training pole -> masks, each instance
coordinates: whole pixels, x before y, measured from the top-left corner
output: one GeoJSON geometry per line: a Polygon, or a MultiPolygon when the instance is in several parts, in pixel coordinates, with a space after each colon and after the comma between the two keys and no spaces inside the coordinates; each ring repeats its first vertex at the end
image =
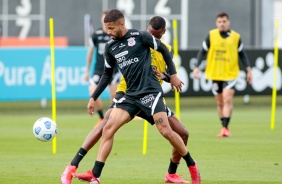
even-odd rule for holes
{"type": "Polygon", "coordinates": [[[144,121],[144,127],[143,142],[143,152],[142,150],[143,155],[146,155],[147,149],[147,145],[148,131],[148,123],[145,119],[144,121]]]}
{"type": "Polygon", "coordinates": [[[277,75],[278,61],[278,33],[279,23],[277,19],[276,22],[276,33],[274,49],[274,64],[273,81],[272,98],[272,107],[271,120],[271,124],[270,126],[271,130],[274,130],[275,126],[276,107],[276,101],[277,91],[276,87],[277,79],[277,75]]]}
{"type": "MultiPolygon", "coordinates": [[[[178,57],[179,57],[178,54],[178,41],[177,30],[178,32],[177,24],[177,20],[174,19],[173,22],[173,44],[174,56],[174,60],[177,73],[178,71],[178,64],[179,66],[178,57]]],[[[179,93],[176,89],[175,92],[175,114],[178,119],[180,119],[180,91],[179,93]]]]}
{"type": "MultiPolygon", "coordinates": [[[[51,75],[52,83],[51,81],[52,95],[52,117],[53,121],[57,123],[56,118],[56,93],[55,76],[55,65],[54,48],[54,33],[53,18],[51,18],[49,19],[50,35],[50,43],[51,61],[51,75]]],[[[56,144],[57,140],[56,139],[56,135],[52,141],[52,153],[55,154],[56,154],[57,145],[56,144]]]]}

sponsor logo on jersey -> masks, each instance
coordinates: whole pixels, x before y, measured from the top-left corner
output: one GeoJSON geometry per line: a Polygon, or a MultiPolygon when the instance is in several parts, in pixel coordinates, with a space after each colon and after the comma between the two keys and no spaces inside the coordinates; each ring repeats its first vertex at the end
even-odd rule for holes
{"type": "Polygon", "coordinates": [[[126,66],[131,65],[131,64],[139,62],[139,59],[137,57],[126,60],[126,58],[124,57],[117,59],[119,64],[118,65],[120,69],[121,69],[126,66]]]}
{"type": "Polygon", "coordinates": [[[132,32],[129,34],[134,35],[139,35],[139,32],[132,32]]]}
{"type": "Polygon", "coordinates": [[[127,39],[128,43],[128,46],[133,46],[137,43],[136,42],[134,37],[129,37],[131,38],[127,39]]]}
{"type": "Polygon", "coordinates": [[[120,48],[127,46],[123,43],[121,43],[119,47],[120,48]]]}
{"type": "Polygon", "coordinates": [[[119,58],[128,54],[128,51],[127,50],[122,52],[118,54],[117,54],[113,57],[118,58],[119,58]]]}

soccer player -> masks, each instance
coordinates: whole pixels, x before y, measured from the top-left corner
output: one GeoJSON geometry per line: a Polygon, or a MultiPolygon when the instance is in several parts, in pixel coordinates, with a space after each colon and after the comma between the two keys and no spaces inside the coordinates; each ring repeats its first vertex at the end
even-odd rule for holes
{"type": "Polygon", "coordinates": [[[88,113],[93,116],[95,101],[101,93],[106,87],[106,82],[111,78],[113,68],[117,63],[127,83],[127,89],[126,93],[120,100],[116,101],[115,105],[106,124],[103,129],[102,138],[96,162],[89,178],[84,178],[85,181],[96,183],[100,183],[100,176],[106,160],[111,150],[115,132],[124,124],[131,120],[136,114],[142,111],[148,116],[153,116],[156,126],[160,132],[182,156],[188,166],[194,166],[196,174],[194,183],[200,183],[200,177],[195,162],[191,157],[179,135],[172,130],[168,123],[165,106],[162,100],[162,90],[157,78],[154,74],[152,67],[151,69],[150,47],[161,52],[171,75],[170,80],[172,87],[176,87],[177,90],[181,91],[183,83],[178,79],[172,59],[165,45],[148,33],[138,31],[133,29],[127,30],[124,24],[124,15],[118,10],[114,9],[107,14],[104,20],[107,32],[113,40],[107,43],[105,51],[106,60],[104,72],[102,79],[89,101],[88,106],[88,113]],[[125,45],[121,47],[118,46],[125,45]]]}
{"type": "MultiPolygon", "coordinates": [[[[93,147],[100,138],[102,134],[102,129],[104,125],[105,125],[111,111],[111,109],[114,105],[114,102],[111,107],[106,113],[104,120],[96,127],[91,131],[85,140],[82,146],[78,151],[76,155],[71,162],[66,168],[62,176],[62,183],[67,184],[71,182],[72,175],[76,170],[80,162],[84,157],[89,150],[93,147]]],[[[175,149],[173,149],[172,156],[169,167],[168,171],[165,177],[165,182],[172,183],[189,183],[176,174],[176,172],[181,156],[175,149]]],[[[171,109],[167,108],[167,112],[169,123],[172,128],[175,132],[180,135],[186,146],[188,139],[188,132],[184,126],[170,110],[171,109]]],[[[162,17],[156,16],[151,18],[147,28],[148,31],[153,34],[156,38],[160,39],[165,32],[165,21],[162,17]]],[[[155,70],[158,76],[168,82],[169,82],[169,76],[162,73],[166,71],[166,65],[161,54],[158,52],[151,49],[152,65],[153,68],[156,68],[162,72],[155,70]]],[[[116,96],[115,100],[122,98],[125,93],[127,87],[123,77],[118,87],[116,96]]],[[[153,125],[154,123],[152,116],[148,117],[143,113],[138,115],[145,119],[151,124],[153,125]]],[[[190,172],[197,176],[197,169],[195,165],[189,167],[190,172]]],[[[171,50],[171,46],[166,44],[169,50],[171,50]]],[[[91,176],[93,174],[87,174],[91,176]]],[[[162,83],[162,80],[159,82],[162,83]]]]}
{"type": "MultiPolygon", "coordinates": [[[[85,76],[85,80],[90,82],[89,83],[89,94],[91,95],[95,90],[100,80],[103,73],[104,65],[104,57],[103,57],[105,45],[110,39],[110,37],[106,34],[103,21],[104,18],[108,11],[104,11],[101,17],[102,27],[95,31],[92,37],[89,41],[89,47],[87,55],[86,71],[85,76]],[[89,73],[92,60],[92,58],[95,47],[96,47],[96,59],[95,57],[96,62],[93,76],[89,78],[89,73]]],[[[110,93],[110,97],[111,101],[114,97],[121,75],[121,73],[119,72],[117,67],[115,67],[113,77],[109,84],[110,93]]],[[[97,100],[97,106],[96,110],[100,118],[98,121],[99,123],[104,118],[103,109],[103,105],[102,101],[99,97],[97,100]]]]}
{"type": "Polygon", "coordinates": [[[228,127],[232,113],[233,107],[233,97],[235,93],[235,87],[239,71],[238,55],[246,68],[247,75],[246,78],[249,84],[252,80],[252,75],[250,66],[248,58],[246,54],[243,49],[243,44],[240,37],[240,34],[234,31],[229,29],[230,23],[229,17],[227,13],[223,12],[216,16],[216,24],[217,28],[209,31],[207,38],[203,41],[202,48],[198,53],[197,58],[198,62],[196,66],[193,71],[194,78],[199,78],[199,66],[201,62],[207,53],[206,78],[212,80],[212,91],[215,96],[216,101],[217,105],[217,109],[222,126],[221,131],[216,137],[230,137],[230,131],[228,127]]]}

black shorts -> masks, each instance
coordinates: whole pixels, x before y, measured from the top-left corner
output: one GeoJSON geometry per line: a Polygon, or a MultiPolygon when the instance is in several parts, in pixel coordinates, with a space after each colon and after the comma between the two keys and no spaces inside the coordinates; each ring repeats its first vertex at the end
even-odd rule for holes
{"type": "Polygon", "coordinates": [[[126,94],[123,92],[116,92],[115,96],[110,106],[109,107],[109,108],[113,108],[116,103],[116,101],[118,101],[126,94]]]}
{"type": "Polygon", "coordinates": [[[139,98],[130,97],[123,93],[116,93],[116,95],[114,99],[113,98],[113,102],[110,106],[110,108],[115,108],[115,107],[123,109],[129,113],[132,119],[134,116],[138,114],[142,111],[145,115],[149,117],[159,112],[166,112],[167,110],[162,99],[162,93],[160,92],[158,93],[154,93],[146,95],[143,96],[145,97],[139,98]]]}
{"type": "MultiPolygon", "coordinates": [[[[150,123],[152,125],[156,124],[155,123],[153,117],[154,116],[148,116],[142,111],[140,111],[136,116],[140,117],[144,119],[150,123]]],[[[165,105],[167,116],[168,117],[170,117],[174,115],[174,113],[166,106],[165,105]]]]}
{"type": "Polygon", "coordinates": [[[212,91],[214,95],[218,95],[218,94],[222,93],[223,89],[235,89],[235,86],[237,82],[237,80],[221,81],[217,81],[213,80],[212,83],[212,91]]]}
{"type": "MultiPolygon", "coordinates": [[[[91,86],[95,85],[97,86],[100,81],[100,80],[102,76],[102,74],[98,73],[94,73],[94,75],[89,79],[89,83],[91,86]]],[[[120,79],[122,75],[120,72],[116,72],[118,73],[114,73],[112,79],[110,83],[109,81],[109,85],[114,84],[118,84],[120,81],[120,79]]]]}

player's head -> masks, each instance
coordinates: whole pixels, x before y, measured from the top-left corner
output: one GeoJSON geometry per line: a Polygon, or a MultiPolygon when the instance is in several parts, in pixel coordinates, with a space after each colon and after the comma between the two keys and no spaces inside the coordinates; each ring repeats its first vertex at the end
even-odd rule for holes
{"type": "Polygon", "coordinates": [[[223,32],[228,31],[230,24],[230,22],[228,14],[224,12],[219,13],[216,17],[216,25],[219,30],[219,31],[223,32]]]}
{"type": "Polygon", "coordinates": [[[111,9],[113,10],[109,10],[104,19],[104,23],[106,30],[107,34],[113,39],[118,39],[125,35],[124,34],[124,33],[126,29],[125,26],[125,21],[124,16],[122,12],[116,9],[111,9]]]}
{"type": "Polygon", "coordinates": [[[166,29],[165,30],[166,26],[166,22],[164,18],[159,16],[155,16],[151,18],[147,26],[147,31],[151,33],[154,36],[159,39],[161,39],[162,35],[165,33],[166,29]]]}

